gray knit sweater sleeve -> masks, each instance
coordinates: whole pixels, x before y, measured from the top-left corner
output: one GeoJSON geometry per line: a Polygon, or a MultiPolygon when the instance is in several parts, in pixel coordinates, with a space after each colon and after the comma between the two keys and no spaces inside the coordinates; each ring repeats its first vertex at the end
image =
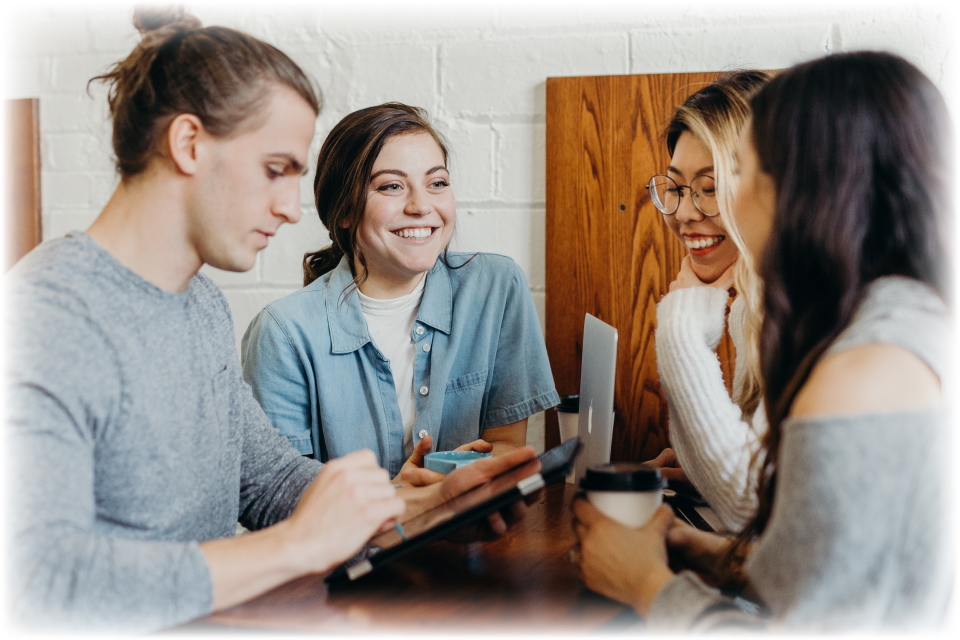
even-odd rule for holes
{"type": "Polygon", "coordinates": [[[320,465],[301,456],[271,426],[241,378],[230,317],[222,295],[209,279],[198,275],[185,293],[160,291],[125,268],[83,233],[39,246],[7,276],[6,336],[7,440],[10,453],[10,590],[13,616],[26,627],[78,631],[104,630],[148,631],[188,621],[211,611],[212,584],[199,542],[233,535],[239,517],[251,529],[286,518],[320,465]]]}
{"type": "MultiPolygon", "coordinates": [[[[669,405],[670,442],[686,475],[718,516],[726,530],[737,531],[747,523],[756,510],[755,488],[750,467],[752,456],[766,427],[762,405],[754,415],[756,425],[744,419],[740,408],[731,398],[724,384],[719,361],[715,351],[724,331],[724,316],[729,293],[713,287],[700,286],[680,289],[667,294],[657,306],[656,352],[660,381],[669,405]]],[[[744,305],[741,299],[734,302],[730,317],[732,338],[742,340],[742,331],[734,331],[734,324],[743,322],[744,305]]],[[[743,373],[743,345],[736,343],[738,376],[743,373]]]]}
{"type": "MultiPolygon", "coordinates": [[[[98,442],[121,418],[129,402],[124,396],[122,376],[115,349],[107,335],[93,323],[74,300],[35,300],[25,302],[17,321],[7,326],[18,338],[8,342],[8,441],[15,474],[11,476],[12,546],[16,550],[11,569],[11,587],[16,617],[29,628],[86,629],[108,627],[133,631],[151,630],[207,614],[211,606],[211,584],[205,560],[195,541],[144,540],[135,535],[109,535],[98,521],[98,493],[122,491],[122,485],[96,478],[98,442]]],[[[115,463],[121,465],[144,461],[133,456],[115,463]]]]}
{"type": "MultiPolygon", "coordinates": [[[[773,516],[744,566],[748,577],[769,611],[771,626],[805,630],[906,630],[936,624],[945,610],[952,575],[947,498],[943,489],[947,459],[947,412],[942,409],[821,418],[788,419],[783,426],[773,516]]],[[[940,300],[925,286],[909,279],[889,277],[874,282],[850,325],[838,338],[831,351],[877,341],[897,344],[912,350],[944,380],[949,378],[950,328],[947,314],[940,300]]],[[[648,621],[654,626],[685,629],[725,627],[750,623],[754,616],[686,571],[667,584],[655,598],[648,621]]]]}

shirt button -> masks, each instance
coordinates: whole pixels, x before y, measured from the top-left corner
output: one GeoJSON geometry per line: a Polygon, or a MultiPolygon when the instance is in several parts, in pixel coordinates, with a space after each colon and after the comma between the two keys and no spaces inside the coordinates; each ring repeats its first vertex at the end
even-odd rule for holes
{"type": "Polygon", "coordinates": [[[431,348],[431,346],[429,343],[425,343],[422,348],[423,351],[425,352],[429,352],[431,348]]]}
{"type": "Polygon", "coordinates": [[[424,333],[424,329],[423,327],[418,325],[415,329],[415,333],[418,335],[423,335],[424,333]]]}
{"type": "Polygon", "coordinates": [[[419,393],[424,396],[427,395],[429,390],[427,386],[421,386],[419,390],[419,393]]]}
{"type": "Polygon", "coordinates": [[[420,430],[418,434],[418,437],[421,439],[427,436],[428,434],[427,430],[420,430]]]}

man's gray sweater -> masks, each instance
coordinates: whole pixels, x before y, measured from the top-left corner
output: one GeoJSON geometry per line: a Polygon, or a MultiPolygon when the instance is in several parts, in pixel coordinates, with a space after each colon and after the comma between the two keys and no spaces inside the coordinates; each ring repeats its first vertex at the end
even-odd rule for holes
{"type": "Polygon", "coordinates": [[[164,292],[129,270],[82,232],[43,244],[22,260],[7,277],[7,414],[11,469],[8,475],[12,516],[10,584],[15,616],[25,625],[71,629],[108,628],[143,631],[177,624],[211,612],[211,578],[198,542],[232,535],[238,520],[250,530],[268,526],[288,516],[321,466],[301,456],[271,425],[242,379],[229,309],[221,292],[206,276],[196,275],[183,293],[164,292]]]}

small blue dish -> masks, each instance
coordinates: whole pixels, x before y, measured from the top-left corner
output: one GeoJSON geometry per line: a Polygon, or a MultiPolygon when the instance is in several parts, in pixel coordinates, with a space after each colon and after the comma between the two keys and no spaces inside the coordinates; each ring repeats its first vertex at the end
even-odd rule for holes
{"type": "Polygon", "coordinates": [[[478,460],[491,457],[492,453],[484,453],[473,451],[444,451],[429,453],[424,458],[424,464],[426,468],[439,473],[448,474],[454,470],[472,463],[478,460]]]}

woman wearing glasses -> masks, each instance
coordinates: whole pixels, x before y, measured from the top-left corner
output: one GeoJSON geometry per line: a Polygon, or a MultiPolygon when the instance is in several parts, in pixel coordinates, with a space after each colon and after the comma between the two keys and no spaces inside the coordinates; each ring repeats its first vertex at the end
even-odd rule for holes
{"type": "Polygon", "coordinates": [[[739,232],[729,213],[736,177],[733,171],[736,143],[747,118],[749,97],[770,78],[760,70],[721,75],[715,82],[691,95],[678,109],[664,133],[671,160],[665,174],[652,177],[647,190],[668,227],[679,237],[689,251],[669,292],[658,305],[656,343],[660,380],[669,404],[671,450],[666,450],[654,463],[665,465],[679,464],[682,470],[663,469],[664,476],[688,479],[711,506],[727,530],[738,530],[755,512],[755,493],[750,482],[750,459],[765,428],[762,411],[757,411],[760,400],[756,335],[759,299],[754,272],[739,252],[734,237],[739,232]],[[726,389],[715,350],[723,333],[730,296],[742,291],[730,307],[729,325],[737,356],[732,400],[726,389]]]}
{"type": "Polygon", "coordinates": [[[762,444],[757,513],[734,541],[681,524],[665,506],[644,527],[632,530],[608,518],[582,499],[574,504],[582,574],[588,587],[635,607],[653,625],[728,632],[761,623],[752,614],[766,612],[768,624],[800,631],[900,632],[936,628],[946,612],[952,590],[955,537],[949,518],[953,501],[948,488],[950,423],[945,390],[950,381],[952,322],[945,301],[950,290],[951,197],[950,127],[943,96],[916,67],[896,56],[872,51],[833,55],[794,67],[771,80],[751,101],[752,117],[737,150],[740,180],[734,211],[743,233],[743,252],[755,258],[764,285],[762,339],[763,380],[769,426],[762,444]],[[668,563],[668,546],[672,562],[695,570],[674,575],[668,563]]]}

